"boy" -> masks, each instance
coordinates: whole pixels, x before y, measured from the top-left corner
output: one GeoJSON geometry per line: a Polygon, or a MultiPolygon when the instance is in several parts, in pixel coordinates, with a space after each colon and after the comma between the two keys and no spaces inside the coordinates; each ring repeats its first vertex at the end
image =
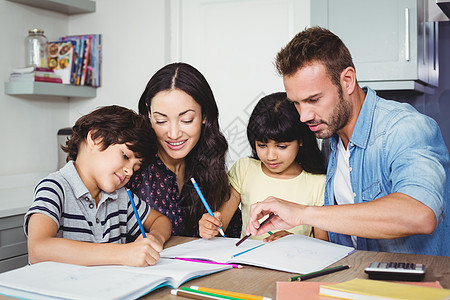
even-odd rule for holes
{"type": "Polygon", "coordinates": [[[150,208],[146,202],[134,197],[138,213],[148,234],[146,238],[139,237],[135,242],[126,244],[127,235],[139,235],[139,227],[125,187],[133,172],[148,164],[150,159],[154,157],[156,152],[156,139],[148,121],[133,111],[119,106],[106,106],[80,118],[73,128],[73,135],[62,149],[68,153],[68,162],[61,170],[51,174],[36,185],[33,204],[26,214],[24,228],[28,238],[28,249],[30,262],[54,261],[82,265],[97,265],[116,264],[134,266],[143,266],[154,265],[159,258],[159,254],[171,233],[171,223],[167,217],[150,208]]]}

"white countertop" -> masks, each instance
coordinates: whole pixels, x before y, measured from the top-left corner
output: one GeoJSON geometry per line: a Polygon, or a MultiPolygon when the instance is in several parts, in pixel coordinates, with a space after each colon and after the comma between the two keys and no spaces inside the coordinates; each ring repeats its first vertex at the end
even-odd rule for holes
{"type": "Polygon", "coordinates": [[[31,205],[33,200],[33,196],[34,186],[29,186],[25,187],[20,187],[5,189],[0,189],[0,218],[26,213],[31,205]]]}

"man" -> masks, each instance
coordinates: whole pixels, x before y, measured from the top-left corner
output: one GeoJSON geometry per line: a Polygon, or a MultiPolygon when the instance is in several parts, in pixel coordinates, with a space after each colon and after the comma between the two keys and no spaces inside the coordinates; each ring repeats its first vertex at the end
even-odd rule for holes
{"type": "Polygon", "coordinates": [[[449,167],[449,155],[436,122],[430,118],[419,113],[409,105],[379,98],[371,88],[360,88],[357,82],[355,68],[349,51],[338,37],[326,29],[315,27],[299,33],[277,54],[276,66],[283,79],[288,98],[296,107],[300,115],[300,121],[306,123],[319,139],[330,138],[331,153],[328,165],[324,207],[312,207],[296,204],[272,197],[252,206],[247,233],[258,235],[273,229],[285,229],[303,224],[329,231],[330,241],[364,250],[440,255],[444,255],[448,248],[444,241],[444,224],[438,224],[444,219],[446,177],[449,167]],[[270,213],[278,214],[272,221],[258,230],[260,217],[270,213]]]}

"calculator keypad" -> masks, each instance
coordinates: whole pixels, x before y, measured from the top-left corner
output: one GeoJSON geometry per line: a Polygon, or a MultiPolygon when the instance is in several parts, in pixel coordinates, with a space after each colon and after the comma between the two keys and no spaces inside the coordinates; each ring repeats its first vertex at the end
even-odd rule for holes
{"type": "Polygon", "coordinates": [[[369,267],[365,268],[365,273],[367,273],[371,279],[399,280],[420,280],[424,278],[425,272],[425,265],[421,264],[398,262],[372,262],[369,267]]]}

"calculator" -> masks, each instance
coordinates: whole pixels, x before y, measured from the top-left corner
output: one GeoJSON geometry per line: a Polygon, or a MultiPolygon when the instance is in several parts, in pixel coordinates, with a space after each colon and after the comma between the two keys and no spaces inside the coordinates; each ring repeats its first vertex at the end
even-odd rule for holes
{"type": "Polygon", "coordinates": [[[370,279],[389,280],[417,281],[423,280],[426,268],[424,264],[407,263],[397,262],[372,262],[369,266],[365,268],[365,273],[367,273],[370,279]]]}

